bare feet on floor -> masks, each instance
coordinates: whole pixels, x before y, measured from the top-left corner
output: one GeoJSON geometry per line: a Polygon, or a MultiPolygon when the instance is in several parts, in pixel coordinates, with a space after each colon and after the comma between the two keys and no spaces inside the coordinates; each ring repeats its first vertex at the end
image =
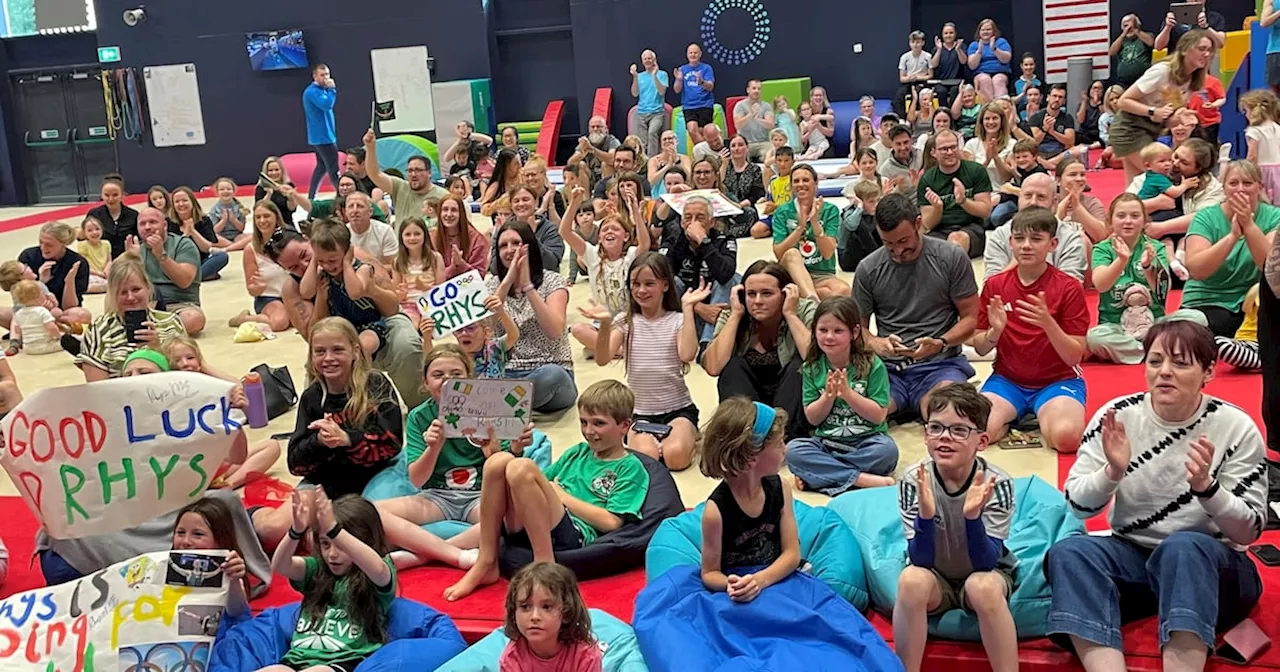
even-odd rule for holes
{"type": "Polygon", "coordinates": [[[251,316],[251,312],[248,310],[243,310],[239,313],[228,320],[228,327],[236,328],[248,321],[251,316]]]}
{"type": "Polygon", "coordinates": [[[872,475],[868,474],[863,474],[858,477],[855,485],[859,488],[866,488],[892,486],[897,482],[893,477],[872,475]]]}
{"type": "Polygon", "coordinates": [[[806,491],[807,487],[805,483],[799,476],[794,476],[794,486],[795,490],[800,491],[806,491]]]}
{"type": "Polygon", "coordinates": [[[477,564],[470,568],[461,580],[444,591],[444,596],[446,600],[451,602],[464,598],[478,588],[494,583],[499,579],[499,572],[496,564],[485,565],[477,564]]]}

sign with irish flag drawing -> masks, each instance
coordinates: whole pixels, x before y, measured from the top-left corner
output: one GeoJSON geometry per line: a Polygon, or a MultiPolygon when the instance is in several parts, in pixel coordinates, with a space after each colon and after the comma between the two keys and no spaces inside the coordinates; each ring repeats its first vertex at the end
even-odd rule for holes
{"type": "Polygon", "coordinates": [[[479,442],[487,440],[491,426],[497,439],[517,439],[531,419],[533,383],[527,380],[495,379],[453,379],[446,382],[441,391],[440,417],[444,420],[446,438],[468,438],[479,442]]]}

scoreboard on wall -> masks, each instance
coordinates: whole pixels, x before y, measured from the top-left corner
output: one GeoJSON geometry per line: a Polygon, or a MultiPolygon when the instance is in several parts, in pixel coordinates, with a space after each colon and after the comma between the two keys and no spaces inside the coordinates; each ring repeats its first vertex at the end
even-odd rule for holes
{"type": "MultiPolygon", "coordinates": [[[[1109,12],[1110,0],[1041,0],[1043,6],[1044,44],[1045,48],[1044,63],[1047,83],[1065,83],[1067,79],[1068,60],[1077,57],[1090,57],[1093,61],[1093,79],[1107,79],[1110,75],[1110,59],[1108,51],[1111,42],[1109,12]]],[[[1068,101],[1068,105],[1074,105],[1074,101],[1068,101]]]]}
{"type": "Polygon", "coordinates": [[[0,37],[17,37],[39,35],[64,34],[96,30],[96,21],[93,0],[0,0],[0,37]]]}

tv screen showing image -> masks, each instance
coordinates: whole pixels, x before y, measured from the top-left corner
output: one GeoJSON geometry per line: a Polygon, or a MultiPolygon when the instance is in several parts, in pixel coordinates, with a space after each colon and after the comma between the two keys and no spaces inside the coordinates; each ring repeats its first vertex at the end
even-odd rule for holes
{"type": "Polygon", "coordinates": [[[264,71],[306,68],[309,64],[302,30],[281,30],[276,31],[246,33],[247,50],[253,70],[264,71]]]}

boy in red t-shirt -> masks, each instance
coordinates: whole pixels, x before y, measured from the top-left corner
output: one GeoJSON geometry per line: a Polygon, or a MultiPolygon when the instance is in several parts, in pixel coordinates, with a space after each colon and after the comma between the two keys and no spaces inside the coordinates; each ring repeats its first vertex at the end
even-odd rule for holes
{"type": "Polygon", "coordinates": [[[1035,411],[1045,444],[1060,452],[1073,453],[1078,449],[1085,426],[1086,385],[1077,366],[1087,352],[1086,335],[1090,322],[1081,282],[1048,264],[1048,257],[1057,245],[1057,219],[1050,210],[1034,207],[1019,212],[1011,223],[1010,244],[1017,265],[988,279],[981,292],[981,304],[987,308],[979,313],[977,330],[968,342],[982,356],[999,346],[991,374],[981,390],[993,403],[987,428],[992,444],[1006,435],[1009,426],[1029,411],[1035,411]]]}
{"type": "Polygon", "coordinates": [[[1222,120],[1221,108],[1225,105],[1226,101],[1224,87],[1219,79],[1211,75],[1206,75],[1203,90],[1192,95],[1187,107],[1196,112],[1199,125],[1206,139],[1217,146],[1219,138],[1219,126],[1222,120]]]}

